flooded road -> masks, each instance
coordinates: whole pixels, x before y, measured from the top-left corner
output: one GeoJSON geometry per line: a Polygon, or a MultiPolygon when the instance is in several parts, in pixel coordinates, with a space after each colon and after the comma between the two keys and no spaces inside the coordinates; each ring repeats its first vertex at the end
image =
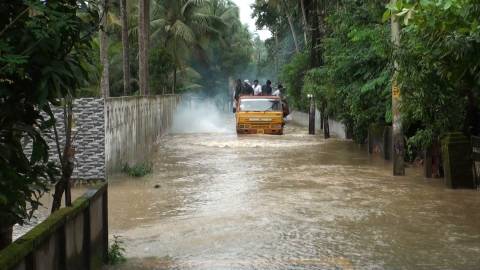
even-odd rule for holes
{"type": "Polygon", "coordinates": [[[207,133],[173,134],[163,137],[154,160],[154,173],[143,178],[114,177],[110,179],[109,196],[110,234],[122,236],[128,259],[127,263],[113,269],[480,269],[480,193],[468,190],[447,190],[439,179],[429,180],[422,179],[419,168],[407,168],[407,177],[392,177],[390,164],[378,158],[367,155],[366,150],[350,142],[305,135],[308,128],[289,123],[284,136],[238,136],[233,133],[233,120],[227,119],[225,132],[207,133]]]}

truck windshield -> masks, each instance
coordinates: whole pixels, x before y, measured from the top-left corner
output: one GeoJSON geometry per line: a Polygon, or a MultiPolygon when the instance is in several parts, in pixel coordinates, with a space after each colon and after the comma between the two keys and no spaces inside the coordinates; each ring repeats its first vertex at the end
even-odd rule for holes
{"type": "Polygon", "coordinates": [[[279,100],[271,99],[242,99],[240,103],[240,111],[281,111],[281,105],[279,100]]]}

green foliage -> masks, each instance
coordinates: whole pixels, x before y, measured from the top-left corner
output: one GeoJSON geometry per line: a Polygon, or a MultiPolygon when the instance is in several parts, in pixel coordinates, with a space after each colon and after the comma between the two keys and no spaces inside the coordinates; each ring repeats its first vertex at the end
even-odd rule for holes
{"type": "MultiPolygon", "coordinates": [[[[264,77],[276,82],[284,65],[288,64],[296,52],[290,27],[287,18],[287,12],[292,18],[293,27],[296,31],[298,41],[301,49],[306,50],[308,44],[304,44],[301,13],[299,9],[298,1],[284,1],[274,0],[270,1],[264,0],[256,0],[252,6],[253,10],[252,17],[256,18],[256,25],[258,29],[262,29],[266,28],[270,30],[272,34],[271,38],[265,40],[265,45],[267,52],[267,57],[265,61],[259,63],[260,77],[264,77]]],[[[306,16],[313,16],[314,10],[313,1],[304,1],[305,3],[307,12],[312,12],[306,16]]]]}
{"type": "Polygon", "coordinates": [[[402,109],[404,125],[408,131],[409,143],[418,148],[424,149],[429,146],[445,132],[456,131],[472,132],[476,134],[480,133],[480,127],[478,121],[480,85],[480,29],[478,21],[480,17],[480,2],[471,0],[431,1],[424,0],[413,6],[414,16],[410,18],[402,33],[402,43],[396,55],[400,66],[399,77],[402,93],[402,109]]]}
{"type": "Polygon", "coordinates": [[[231,96],[228,90],[229,83],[229,79],[244,78],[248,78],[254,75],[255,69],[252,65],[253,61],[254,49],[252,41],[252,36],[245,25],[240,22],[238,8],[231,1],[217,0],[212,0],[207,2],[203,12],[222,20],[224,24],[219,27],[218,36],[210,39],[207,46],[204,47],[204,57],[195,57],[192,62],[192,66],[201,74],[201,77],[206,79],[201,81],[204,93],[210,96],[220,95],[224,100],[230,100],[231,96]]]}
{"type": "Polygon", "coordinates": [[[315,95],[319,109],[328,115],[342,121],[353,131],[356,142],[364,142],[371,123],[388,124],[392,123],[391,100],[391,79],[393,75],[394,59],[398,64],[398,80],[401,91],[401,118],[411,156],[431,145],[445,132],[456,131],[480,135],[480,3],[476,0],[397,0],[395,6],[380,0],[358,1],[354,0],[334,1],[305,1],[308,17],[315,18],[307,23],[315,25],[319,23],[323,26],[322,33],[311,33],[310,48],[311,69],[306,71],[305,53],[291,57],[291,53],[285,53],[285,38],[290,31],[284,15],[289,12],[296,23],[294,27],[297,31],[301,13],[299,5],[291,10],[285,10],[280,1],[257,0],[253,6],[258,28],[268,27],[275,36],[265,43],[269,58],[282,69],[281,77],[287,85],[289,96],[298,108],[306,107],[304,97],[308,92],[315,95]],[[393,48],[390,41],[391,31],[389,23],[390,16],[395,16],[402,24],[400,48],[393,48]],[[312,3],[325,11],[326,17],[309,13],[312,3]],[[318,56],[322,60],[315,65],[318,56]],[[317,43],[314,37],[322,41],[317,43]]]}
{"type": "Polygon", "coordinates": [[[130,176],[135,177],[141,177],[145,176],[149,174],[153,171],[153,167],[151,163],[143,163],[139,164],[135,164],[134,166],[130,166],[127,164],[126,163],[122,169],[122,172],[130,176]]]}
{"type": "Polygon", "coordinates": [[[300,110],[305,111],[307,110],[307,99],[306,94],[302,92],[303,83],[303,79],[305,74],[309,67],[309,56],[305,53],[299,53],[292,58],[291,62],[283,66],[281,73],[280,78],[284,83],[287,90],[287,94],[293,103],[294,107],[300,110]]]}
{"type": "MultiPolygon", "coordinates": [[[[172,92],[175,76],[176,78],[176,92],[201,91],[207,95],[214,96],[219,94],[229,98],[228,85],[229,78],[246,78],[255,75],[255,68],[253,59],[254,49],[252,42],[252,35],[240,21],[238,8],[231,0],[186,1],[168,0],[151,0],[151,16],[149,68],[149,81],[152,94],[167,94],[172,92]]],[[[121,40],[118,5],[111,2],[109,13],[109,37],[110,91],[112,96],[118,96],[123,94],[121,40]]],[[[138,63],[137,59],[138,47],[138,1],[130,1],[128,7],[131,84],[132,94],[136,94],[138,90],[138,63]]],[[[81,93],[87,95],[98,94],[99,76],[81,93]]],[[[95,53],[97,66],[99,65],[97,48],[95,53]]]]}
{"type": "Polygon", "coordinates": [[[123,246],[124,242],[120,239],[120,236],[118,236],[114,235],[113,243],[111,245],[108,250],[108,256],[107,260],[109,265],[117,265],[126,261],[125,252],[125,250],[123,246]]]}
{"type": "Polygon", "coordinates": [[[98,14],[94,3],[78,0],[72,6],[71,1],[61,1],[47,2],[39,0],[20,0],[18,1],[1,1],[0,6],[0,75],[0,219],[7,224],[22,223],[31,216],[40,204],[38,200],[48,188],[50,182],[56,181],[59,173],[57,166],[49,160],[48,149],[43,132],[54,124],[55,120],[48,104],[58,104],[61,97],[75,95],[76,90],[84,86],[89,78],[89,72],[93,66],[91,60],[91,34],[97,30],[98,14]],[[25,142],[31,142],[33,151],[29,156],[24,152],[25,142]],[[45,111],[44,115],[39,113],[45,111]]]}
{"type": "Polygon", "coordinates": [[[365,141],[370,123],[389,123],[391,119],[390,108],[390,80],[392,73],[390,62],[389,26],[380,21],[384,6],[382,1],[367,1],[359,4],[355,1],[346,1],[343,8],[333,9],[327,19],[328,34],[323,42],[323,66],[309,71],[305,79],[304,91],[314,94],[321,110],[330,116],[344,122],[348,127],[352,129],[355,141],[362,143],[365,141]]]}
{"type": "Polygon", "coordinates": [[[164,48],[156,47],[150,50],[149,64],[149,70],[151,74],[150,84],[152,89],[158,94],[163,93],[170,93],[171,90],[172,78],[170,78],[170,73],[174,68],[175,64],[172,55],[164,48]]]}

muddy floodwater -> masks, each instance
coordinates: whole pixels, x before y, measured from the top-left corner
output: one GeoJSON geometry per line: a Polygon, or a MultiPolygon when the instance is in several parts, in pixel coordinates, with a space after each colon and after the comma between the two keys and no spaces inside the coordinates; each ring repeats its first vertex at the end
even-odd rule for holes
{"type": "Polygon", "coordinates": [[[480,269],[480,193],[472,190],[447,190],[439,179],[427,180],[421,177],[421,169],[407,168],[407,177],[391,177],[391,163],[366,154],[365,149],[350,142],[307,135],[307,128],[289,122],[284,136],[238,136],[233,133],[233,121],[227,117],[225,131],[165,135],[161,141],[154,159],[154,173],[143,178],[111,177],[109,189],[109,209],[110,235],[121,235],[128,259],[127,263],[112,269],[480,269]]]}

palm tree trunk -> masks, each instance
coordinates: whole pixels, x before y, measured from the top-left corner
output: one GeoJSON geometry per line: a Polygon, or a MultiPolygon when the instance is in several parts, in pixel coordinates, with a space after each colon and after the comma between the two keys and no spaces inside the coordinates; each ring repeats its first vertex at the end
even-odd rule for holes
{"type": "Polygon", "coordinates": [[[149,95],[148,78],[148,57],[149,35],[149,8],[150,0],[139,0],[139,34],[138,38],[139,48],[139,81],[140,93],[143,95],[149,95]]]}
{"type": "Polygon", "coordinates": [[[126,96],[130,93],[130,75],[129,56],[129,52],[128,29],[128,16],[127,11],[126,0],[120,0],[121,25],[122,29],[122,37],[123,71],[123,84],[124,88],[123,95],[126,96]]]}
{"type": "Polygon", "coordinates": [[[299,51],[299,46],[296,35],[293,23],[292,18],[289,12],[287,10],[286,12],[287,18],[291,32],[293,39],[295,47],[295,51],[298,53],[300,50],[299,51]]]}
{"type": "Polygon", "coordinates": [[[301,9],[302,13],[303,22],[304,34],[304,38],[305,46],[306,46],[308,42],[307,38],[308,28],[309,28],[308,25],[306,13],[304,0],[300,0],[301,9]]]}
{"type": "Polygon", "coordinates": [[[3,224],[1,225],[0,226],[0,251],[12,243],[13,225],[3,224]]]}
{"type": "Polygon", "coordinates": [[[107,24],[108,4],[108,0],[102,0],[101,7],[101,26],[99,34],[100,44],[100,60],[102,67],[102,72],[100,84],[103,97],[109,97],[109,71],[108,48],[107,24]]]}
{"type": "Polygon", "coordinates": [[[299,46],[296,35],[295,31],[292,17],[289,11],[288,4],[287,6],[286,0],[281,0],[281,5],[283,6],[283,10],[285,13],[286,14],[290,29],[293,39],[295,47],[295,51],[298,53],[300,51],[299,46]]]}
{"type": "Polygon", "coordinates": [[[177,69],[176,64],[174,68],[173,79],[172,94],[175,94],[176,90],[177,76],[177,69]]]}
{"type": "Polygon", "coordinates": [[[311,29],[310,36],[311,40],[310,49],[310,63],[311,67],[317,67],[322,65],[322,53],[320,43],[321,45],[322,35],[321,33],[322,29],[322,25],[323,19],[322,12],[320,6],[319,0],[314,0],[310,18],[311,19],[310,23],[311,29]]]}
{"type": "Polygon", "coordinates": [[[274,58],[275,64],[275,74],[278,75],[279,69],[279,44],[278,35],[278,31],[275,31],[273,35],[274,35],[275,41],[275,54],[274,58]]]}

